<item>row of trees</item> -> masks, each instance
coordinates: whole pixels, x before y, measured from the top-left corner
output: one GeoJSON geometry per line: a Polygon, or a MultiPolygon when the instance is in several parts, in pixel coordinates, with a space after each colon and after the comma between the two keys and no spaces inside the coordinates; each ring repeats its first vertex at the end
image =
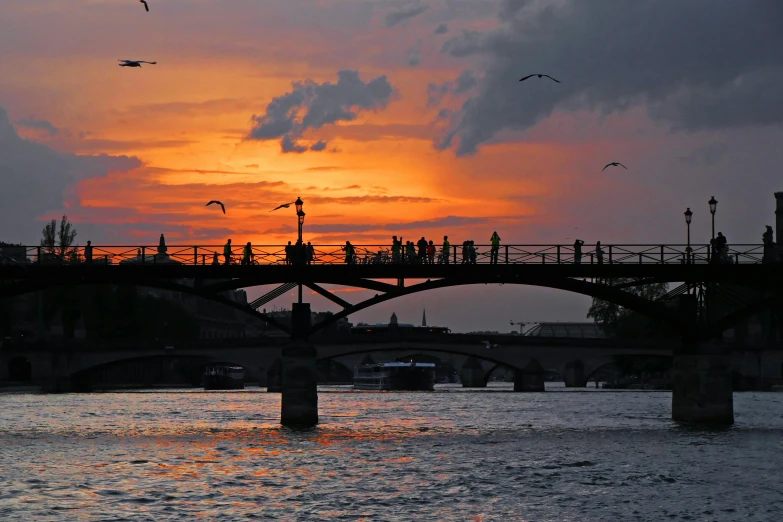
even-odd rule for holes
{"type": "MultiPolygon", "coordinates": [[[[603,330],[608,336],[628,339],[646,337],[658,338],[667,336],[669,332],[666,326],[653,322],[648,318],[638,313],[613,303],[594,298],[587,314],[587,318],[592,318],[603,330]]],[[[666,294],[668,290],[668,283],[655,283],[642,285],[628,286],[623,290],[648,300],[654,300],[666,294]]],[[[611,286],[623,284],[631,284],[639,282],[641,278],[615,278],[598,281],[611,286]]]]}

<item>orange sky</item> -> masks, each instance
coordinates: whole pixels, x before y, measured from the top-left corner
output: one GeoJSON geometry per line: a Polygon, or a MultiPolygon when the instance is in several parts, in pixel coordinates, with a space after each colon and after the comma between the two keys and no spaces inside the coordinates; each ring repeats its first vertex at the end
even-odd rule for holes
{"type": "MultiPolygon", "coordinates": [[[[101,243],[155,243],[162,232],[171,244],[222,244],[228,236],[236,243],[277,244],[295,239],[296,221],[293,209],[269,213],[271,208],[300,196],[306,203],[305,239],[322,244],[388,242],[392,234],[416,238],[487,241],[495,229],[507,243],[572,243],[575,236],[592,242],[685,242],[682,213],[687,205],[697,210],[692,231],[700,240],[707,240],[706,200],[713,194],[722,202],[721,210],[749,220],[724,220],[727,232],[739,242],[756,242],[772,211],[771,186],[760,187],[757,206],[727,203],[750,186],[730,176],[744,165],[760,170],[768,165],[750,155],[759,144],[773,143],[778,135],[733,131],[674,132],[638,104],[619,111],[601,111],[586,104],[562,105],[525,132],[504,131],[482,144],[475,155],[457,157],[453,149],[437,150],[434,144],[449,127],[440,110],[457,111],[475,91],[448,94],[437,104],[428,104],[428,86],[452,81],[470,69],[480,81],[494,65],[485,55],[455,57],[441,51],[447,39],[474,31],[498,31],[500,2],[459,0],[406,1],[324,0],[257,1],[149,0],[151,12],[131,0],[5,0],[0,3],[0,102],[19,135],[66,155],[96,156],[108,166],[63,182],[62,198],[5,218],[7,240],[36,243],[41,220],[67,213],[80,231],[80,239],[101,243]],[[249,140],[254,116],[266,115],[269,103],[293,91],[293,82],[337,83],[340,70],[358,71],[362,83],[384,76],[395,91],[385,104],[371,109],[342,105],[356,117],[303,130],[297,140],[308,146],[321,140],[329,142],[324,152],[282,153],[280,139],[249,140]],[[731,152],[716,163],[699,160],[699,150],[730,142],[731,152]],[[156,60],[158,64],[135,69],[117,67],[117,58],[156,60]],[[601,173],[602,164],[613,160],[632,165],[631,171],[601,173]],[[226,203],[227,215],[204,204],[213,198],[226,203]],[[119,155],[137,159],[133,169],[114,161],[119,155]],[[449,26],[446,34],[434,34],[440,23],[449,26]],[[417,5],[428,8],[414,17],[417,5]]],[[[528,103],[540,87],[520,92],[520,103],[528,103]]]]}

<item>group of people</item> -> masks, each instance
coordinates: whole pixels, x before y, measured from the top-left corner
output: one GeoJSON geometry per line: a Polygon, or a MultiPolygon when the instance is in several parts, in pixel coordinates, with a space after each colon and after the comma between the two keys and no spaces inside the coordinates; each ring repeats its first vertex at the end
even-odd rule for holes
{"type": "MultiPolygon", "coordinates": [[[[457,262],[456,246],[452,255],[452,247],[447,235],[438,249],[433,240],[428,240],[422,236],[417,242],[407,241],[403,244],[403,240],[395,235],[392,239],[390,260],[387,254],[379,253],[375,262],[386,262],[412,264],[448,264],[457,262]]],[[[315,258],[314,246],[309,242],[305,243],[299,240],[294,245],[289,241],[285,249],[285,264],[290,265],[311,265],[315,258]]],[[[727,238],[719,231],[717,236],[710,241],[711,254],[710,262],[714,264],[723,264],[729,262],[727,238]]],[[[768,225],[762,237],[764,246],[764,262],[774,262],[778,259],[773,238],[773,229],[768,225]]],[[[474,240],[465,240],[462,244],[462,255],[461,264],[476,264],[478,255],[474,240]]],[[[498,264],[501,237],[495,231],[490,238],[490,264],[498,264]]],[[[342,249],[345,253],[345,264],[355,264],[358,259],[356,248],[347,240],[342,249]]],[[[254,263],[254,255],[251,243],[247,242],[243,250],[241,265],[249,265],[254,263]]],[[[574,264],[580,264],[583,256],[582,248],[585,242],[577,238],[573,245],[574,264]]],[[[229,265],[232,261],[232,252],[231,239],[227,240],[223,250],[224,264],[229,265]]],[[[593,254],[598,264],[603,264],[605,252],[601,246],[601,242],[597,240],[593,254]]],[[[85,256],[90,262],[92,257],[92,247],[89,241],[85,251],[85,256]]],[[[217,251],[213,257],[213,265],[220,265],[217,251]]],[[[689,259],[692,251],[687,252],[689,259]]]]}

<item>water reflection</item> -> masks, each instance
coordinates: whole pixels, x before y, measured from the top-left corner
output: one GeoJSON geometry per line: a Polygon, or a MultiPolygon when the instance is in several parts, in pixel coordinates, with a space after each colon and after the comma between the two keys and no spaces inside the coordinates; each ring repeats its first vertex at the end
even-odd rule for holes
{"type": "Polygon", "coordinates": [[[224,393],[189,390],[78,395],[1,395],[4,407],[0,411],[0,516],[5,520],[140,519],[145,516],[152,520],[267,518],[287,520],[321,520],[362,517],[368,520],[657,520],[663,518],[725,520],[777,520],[783,515],[783,497],[772,479],[783,464],[783,394],[744,393],[735,395],[736,426],[722,431],[685,428],[670,421],[670,393],[551,389],[545,394],[509,394],[507,385],[469,393],[454,387],[441,387],[434,393],[355,393],[340,387],[323,388],[320,394],[321,426],[300,432],[279,427],[280,396],[253,389],[224,393]]]}

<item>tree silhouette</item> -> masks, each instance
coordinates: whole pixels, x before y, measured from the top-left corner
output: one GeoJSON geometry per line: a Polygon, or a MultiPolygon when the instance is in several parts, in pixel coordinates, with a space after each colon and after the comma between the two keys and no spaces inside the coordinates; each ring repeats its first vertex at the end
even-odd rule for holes
{"type": "MultiPolygon", "coordinates": [[[[609,337],[636,338],[649,335],[650,320],[644,316],[613,303],[594,298],[592,304],[587,314],[587,318],[592,318],[604,331],[609,337]]],[[[628,287],[623,290],[648,300],[653,300],[666,294],[668,287],[667,283],[655,283],[628,287]]],[[[600,281],[605,284],[614,285],[635,282],[640,278],[613,278],[600,281]]],[[[662,326],[656,329],[658,334],[663,334],[665,330],[662,326]]]]}
{"type": "Polygon", "coordinates": [[[55,256],[62,260],[68,255],[74,255],[72,247],[77,231],[69,221],[66,215],[63,215],[58,227],[57,219],[53,219],[45,225],[42,231],[42,236],[40,244],[44,248],[46,252],[55,256]]]}

